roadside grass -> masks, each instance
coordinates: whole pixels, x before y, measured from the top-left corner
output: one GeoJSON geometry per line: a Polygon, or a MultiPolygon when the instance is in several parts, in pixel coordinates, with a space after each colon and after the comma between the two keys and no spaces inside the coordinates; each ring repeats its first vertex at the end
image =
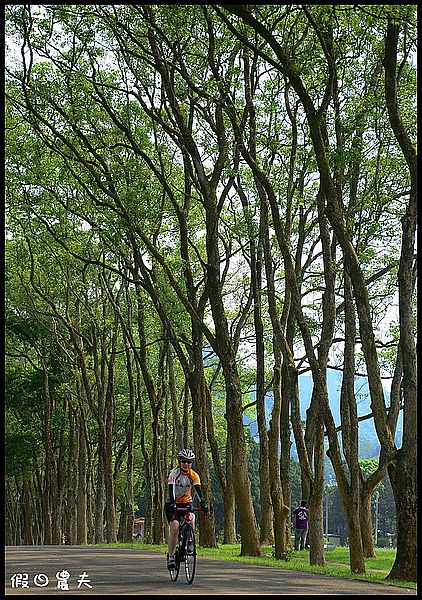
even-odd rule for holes
{"type": "MultiPolygon", "coordinates": [[[[349,561],[349,547],[336,547],[325,551],[326,566],[314,566],[309,564],[309,550],[293,551],[288,561],[275,559],[272,555],[272,546],[263,546],[264,556],[258,557],[240,556],[240,544],[228,545],[221,544],[216,548],[205,548],[197,545],[197,553],[199,557],[205,557],[213,559],[227,560],[304,572],[322,574],[348,579],[352,579],[411,589],[416,589],[416,582],[386,581],[386,577],[390,571],[395,559],[396,550],[382,549],[376,549],[376,558],[365,558],[366,574],[356,574],[351,572],[349,561]]],[[[135,542],[131,543],[103,544],[109,546],[153,550],[165,554],[167,550],[167,545],[153,545],[135,542]]]]}

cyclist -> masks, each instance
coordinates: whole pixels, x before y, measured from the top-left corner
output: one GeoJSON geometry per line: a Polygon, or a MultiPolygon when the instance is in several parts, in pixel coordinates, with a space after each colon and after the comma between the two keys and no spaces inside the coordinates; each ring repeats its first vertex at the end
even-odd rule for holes
{"type": "MultiPolygon", "coordinates": [[[[184,514],[175,512],[177,507],[181,508],[191,506],[193,498],[192,493],[194,487],[199,498],[201,507],[207,513],[208,508],[202,493],[201,486],[200,477],[191,467],[192,463],[195,458],[194,452],[188,448],[178,451],[177,456],[179,466],[172,470],[168,476],[168,486],[167,499],[165,505],[165,511],[169,525],[168,548],[168,555],[167,566],[169,570],[174,570],[175,566],[175,560],[174,556],[179,529],[180,521],[184,514]]],[[[192,526],[195,528],[195,518],[194,513],[191,513],[192,526]]]]}

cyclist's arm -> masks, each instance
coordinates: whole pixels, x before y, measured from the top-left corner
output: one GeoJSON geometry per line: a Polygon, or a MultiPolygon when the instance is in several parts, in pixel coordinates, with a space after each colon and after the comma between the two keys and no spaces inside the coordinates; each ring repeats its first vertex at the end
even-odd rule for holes
{"type": "Polygon", "coordinates": [[[199,484],[197,484],[194,486],[197,494],[201,502],[205,501],[204,500],[204,497],[202,492],[201,485],[199,484]]]}
{"type": "Polygon", "coordinates": [[[169,502],[171,505],[176,503],[175,497],[174,494],[174,485],[173,483],[169,483],[168,487],[169,495],[169,502]]]}
{"type": "Polygon", "coordinates": [[[194,487],[199,498],[201,507],[204,511],[206,515],[208,512],[208,506],[206,502],[202,492],[201,486],[200,484],[196,484],[194,487]]]}

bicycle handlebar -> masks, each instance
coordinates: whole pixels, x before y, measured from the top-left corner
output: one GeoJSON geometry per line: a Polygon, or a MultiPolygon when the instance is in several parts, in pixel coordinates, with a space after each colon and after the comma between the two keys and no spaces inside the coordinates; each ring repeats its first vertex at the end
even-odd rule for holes
{"type": "Polygon", "coordinates": [[[204,519],[206,520],[208,511],[206,511],[201,507],[176,507],[174,514],[179,513],[185,513],[185,514],[189,512],[203,512],[204,514],[204,519]]]}

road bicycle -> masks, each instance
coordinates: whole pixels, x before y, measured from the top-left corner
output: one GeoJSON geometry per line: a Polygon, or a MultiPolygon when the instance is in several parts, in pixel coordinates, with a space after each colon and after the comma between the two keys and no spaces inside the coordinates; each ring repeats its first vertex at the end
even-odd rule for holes
{"type": "Polygon", "coordinates": [[[180,522],[177,546],[175,552],[175,569],[169,571],[170,579],[175,582],[178,579],[181,563],[184,562],[185,573],[186,579],[188,584],[192,584],[195,575],[196,563],[196,550],[195,533],[192,524],[192,512],[202,512],[206,515],[202,508],[188,508],[176,508],[176,513],[184,513],[184,518],[180,522]]]}

